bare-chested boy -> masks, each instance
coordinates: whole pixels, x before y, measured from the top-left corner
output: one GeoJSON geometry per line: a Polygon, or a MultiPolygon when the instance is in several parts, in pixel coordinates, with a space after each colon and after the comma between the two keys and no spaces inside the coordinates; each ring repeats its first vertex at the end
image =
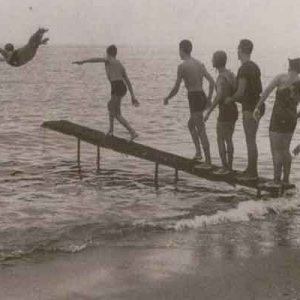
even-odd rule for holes
{"type": "Polygon", "coordinates": [[[132,105],[139,106],[139,102],[135,97],[131,83],[127,75],[125,68],[120,61],[116,58],[117,54],[117,48],[115,45],[111,45],[106,49],[107,57],[105,58],[93,58],[85,60],[72,62],[75,64],[81,65],[85,63],[104,63],[106,71],[107,77],[111,84],[111,98],[108,103],[109,119],[109,130],[107,135],[113,135],[114,125],[114,119],[117,119],[129,132],[132,140],[138,136],[136,132],[122,115],[121,112],[121,99],[126,95],[128,86],[132,101],[132,105]]]}
{"type": "Polygon", "coordinates": [[[204,121],[207,121],[211,113],[217,105],[219,108],[219,115],[217,121],[217,141],[222,164],[222,168],[216,171],[215,174],[222,175],[228,175],[232,170],[234,147],[232,139],[235,127],[235,124],[238,118],[238,111],[236,103],[224,104],[224,100],[229,96],[233,95],[235,91],[235,77],[233,73],[226,68],[227,54],[223,51],[216,51],[213,55],[213,60],[212,58],[213,65],[218,71],[218,77],[216,81],[216,95],[211,106],[204,117],[204,121]]]}
{"type": "Polygon", "coordinates": [[[210,147],[203,118],[203,111],[210,105],[214,87],[214,81],[210,74],[207,71],[203,63],[191,56],[192,48],[192,43],[188,40],[182,40],[179,45],[179,52],[180,56],[183,61],[178,67],[177,74],[177,79],[175,85],[169,95],[164,100],[164,104],[167,105],[170,99],[178,93],[182,80],[184,81],[187,90],[190,110],[190,118],[188,122],[188,126],[196,149],[196,153],[194,159],[198,161],[202,160],[202,155],[200,145],[200,140],[202,145],[205,157],[205,164],[202,164],[202,168],[210,168],[211,160],[210,151],[210,147]],[[209,81],[209,95],[207,97],[203,90],[203,78],[209,81]]]}

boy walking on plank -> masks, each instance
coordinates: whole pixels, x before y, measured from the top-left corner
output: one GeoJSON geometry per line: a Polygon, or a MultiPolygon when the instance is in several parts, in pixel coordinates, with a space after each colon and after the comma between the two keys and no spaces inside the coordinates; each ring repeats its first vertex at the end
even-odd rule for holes
{"type": "Polygon", "coordinates": [[[179,45],[179,50],[180,58],[184,61],[178,66],[177,75],[177,79],[173,88],[169,94],[164,100],[164,105],[168,105],[170,99],[178,93],[182,80],[184,81],[187,90],[190,110],[190,118],[188,122],[188,127],[190,132],[196,149],[196,153],[194,159],[198,161],[202,161],[202,155],[200,145],[201,141],[205,157],[205,163],[201,165],[201,168],[211,168],[211,164],[210,147],[203,118],[203,111],[210,105],[214,87],[214,81],[210,74],[207,71],[203,63],[202,63],[191,56],[192,48],[192,43],[188,40],[182,40],[179,45]],[[203,91],[203,78],[209,81],[209,93],[208,98],[203,91]]]}
{"type": "Polygon", "coordinates": [[[109,129],[107,135],[113,135],[114,127],[114,119],[117,119],[129,132],[131,137],[130,140],[134,140],[138,136],[136,132],[130,125],[126,119],[122,116],[121,111],[121,102],[122,98],[126,95],[128,88],[131,95],[132,105],[136,107],[139,106],[139,102],[135,97],[132,86],[124,66],[116,57],[117,55],[117,48],[115,45],[111,45],[106,49],[107,57],[105,58],[94,58],[78,61],[72,63],[80,65],[87,63],[104,63],[106,71],[107,77],[111,85],[111,98],[108,103],[109,119],[109,129]]]}

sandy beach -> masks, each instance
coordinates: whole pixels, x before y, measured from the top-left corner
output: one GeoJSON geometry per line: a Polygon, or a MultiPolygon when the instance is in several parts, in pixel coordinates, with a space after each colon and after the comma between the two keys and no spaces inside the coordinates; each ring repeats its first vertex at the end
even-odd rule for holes
{"type": "Polygon", "coordinates": [[[45,255],[24,261],[17,261],[1,266],[0,282],[1,299],[10,300],[33,300],[37,299],[48,300],[59,300],[126,299],[130,300],[137,299],[224,299],[265,300],[300,299],[300,250],[286,246],[279,246],[269,251],[260,251],[246,256],[234,251],[217,255],[213,252],[209,253],[200,248],[194,249],[172,246],[172,234],[167,237],[168,243],[165,248],[107,246],[91,248],[75,254],[45,255]]]}

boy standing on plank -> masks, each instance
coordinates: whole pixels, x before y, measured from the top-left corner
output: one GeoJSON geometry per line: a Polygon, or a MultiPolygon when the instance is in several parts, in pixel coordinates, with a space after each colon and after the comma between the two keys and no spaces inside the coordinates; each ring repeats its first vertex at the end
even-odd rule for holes
{"type": "Polygon", "coordinates": [[[219,106],[219,114],[217,122],[217,141],[222,164],[222,168],[214,173],[221,175],[228,175],[232,170],[234,148],[232,138],[234,131],[236,122],[238,118],[238,111],[236,103],[226,104],[224,102],[227,97],[233,95],[235,91],[235,87],[236,83],[234,74],[226,68],[227,56],[224,51],[218,51],[213,54],[213,66],[217,69],[219,74],[216,83],[216,96],[212,104],[204,118],[205,123],[207,121],[211,113],[216,108],[214,107],[219,106]]]}
{"type": "Polygon", "coordinates": [[[178,93],[182,79],[184,82],[187,90],[190,110],[190,118],[188,122],[188,127],[190,132],[196,149],[196,153],[193,160],[199,161],[203,160],[200,145],[200,140],[202,145],[205,157],[205,163],[200,165],[202,169],[211,169],[211,164],[210,147],[203,118],[203,111],[210,105],[214,87],[214,81],[210,74],[207,71],[203,63],[191,56],[192,48],[192,43],[188,40],[182,40],[179,45],[179,52],[180,56],[183,61],[178,67],[177,74],[177,79],[175,85],[169,94],[164,100],[164,105],[168,105],[170,99],[178,93]],[[203,81],[204,77],[209,83],[209,95],[207,97],[203,90],[203,81]]]}
{"type": "Polygon", "coordinates": [[[121,102],[122,98],[127,94],[127,86],[131,95],[132,105],[138,108],[139,103],[134,94],[132,86],[124,66],[116,57],[117,55],[117,48],[115,45],[111,45],[106,49],[107,57],[105,58],[93,58],[85,60],[72,62],[75,64],[81,65],[87,63],[104,63],[106,71],[107,77],[111,85],[111,98],[108,103],[109,119],[109,129],[107,135],[113,135],[114,127],[114,119],[117,119],[129,132],[131,141],[138,137],[138,135],[134,129],[130,125],[126,119],[122,116],[121,111],[121,102]]]}
{"type": "MultiPolygon", "coordinates": [[[[229,104],[235,102],[241,102],[242,104],[243,124],[246,141],[248,160],[247,168],[239,178],[241,180],[258,180],[258,171],[257,167],[258,159],[258,152],[256,140],[257,132],[259,124],[253,117],[253,112],[259,100],[262,89],[261,75],[260,68],[251,60],[251,56],[253,49],[253,42],[247,39],[244,39],[240,41],[238,48],[238,58],[241,63],[237,76],[237,91],[230,97],[225,100],[225,104],[229,104]]],[[[264,113],[264,105],[261,108],[261,117],[264,113]]]]}

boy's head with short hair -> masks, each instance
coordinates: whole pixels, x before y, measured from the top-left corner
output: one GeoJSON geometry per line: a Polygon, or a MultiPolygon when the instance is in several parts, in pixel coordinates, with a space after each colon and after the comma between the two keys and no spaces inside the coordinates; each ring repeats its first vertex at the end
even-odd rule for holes
{"type": "Polygon", "coordinates": [[[5,51],[9,52],[13,52],[14,51],[14,47],[13,44],[9,43],[7,44],[6,44],[4,48],[5,50],[5,51]]]}
{"type": "Polygon", "coordinates": [[[117,47],[115,45],[111,45],[107,47],[106,51],[107,55],[115,58],[117,55],[117,47]]]}
{"type": "Polygon", "coordinates": [[[297,73],[298,74],[300,74],[300,58],[297,58],[293,59],[289,59],[289,71],[293,71],[297,73]]]}
{"type": "Polygon", "coordinates": [[[227,60],[227,56],[225,52],[220,50],[221,51],[216,51],[213,55],[212,64],[213,62],[213,67],[218,69],[219,68],[224,68],[226,65],[227,60]]]}
{"type": "Polygon", "coordinates": [[[242,56],[245,55],[250,56],[252,53],[254,47],[252,41],[248,39],[242,39],[239,44],[238,49],[238,57],[240,60],[242,56]]]}
{"type": "Polygon", "coordinates": [[[180,57],[182,58],[191,54],[193,46],[192,45],[191,41],[187,40],[182,40],[179,44],[180,57]]]}

